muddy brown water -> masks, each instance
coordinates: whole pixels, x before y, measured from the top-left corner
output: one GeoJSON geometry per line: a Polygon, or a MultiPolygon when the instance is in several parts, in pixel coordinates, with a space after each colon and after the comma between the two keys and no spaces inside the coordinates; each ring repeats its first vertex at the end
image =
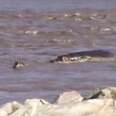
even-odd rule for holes
{"type": "Polygon", "coordinates": [[[53,2],[51,7],[52,0],[48,0],[48,2],[35,0],[27,2],[26,0],[15,0],[17,1],[11,0],[10,2],[7,0],[3,0],[5,1],[0,1],[1,8],[0,9],[0,104],[6,103],[6,102],[14,100],[23,101],[27,98],[43,98],[53,102],[59,94],[65,91],[73,90],[77,90],[83,93],[87,91],[110,86],[116,86],[116,62],[110,62],[112,61],[104,62],[88,62],[76,64],[54,64],[47,62],[50,60],[55,58],[59,55],[66,54],[71,52],[87,50],[99,49],[103,49],[108,50],[115,54],[116,54],[116,12],[115,8],[116,4],[115,0],[111,2],[104,0],[98,2],[94,0],[90,2],[81,0],[76,2],[74,0],[70,1],[62,1],[53,2]],[[13,64],[16,60],[20,60],[30,65],[18,70],[12,69],[13,64]],[[98,7],[94,4],[97,3],[98,7]],[[89,6],[91,8],[86,8],[89,6]]]}

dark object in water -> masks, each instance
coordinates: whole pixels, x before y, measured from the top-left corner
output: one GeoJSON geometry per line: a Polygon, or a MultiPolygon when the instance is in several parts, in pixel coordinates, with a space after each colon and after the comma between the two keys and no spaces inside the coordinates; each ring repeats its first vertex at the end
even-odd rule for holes
{"type": "Polygon", "coordinates": [[[25,65],[23,62],[19,61],[15,61],[13,67],[13,69],[19,69],[24,67],[25,65]]]}
{"type": "Polygon", "coordinates": [[[84,100],[91,99],[96,99],[100,97],[100,96],[104,96],[103,92],[101,91],[99,91],[95,93],[91,96],[87,98],[84,98],[84,100]]]}
{"type": "Polygon", "coordinates": [[[71,53],[64,55],[59,56],[55,59],[50,61],[52,63],[56,63],[54,62],[59,63],[77,63],[81,62],[94,61],[106,61],[113,60],[114,62],[115,58],[114,55],[110,52],[109,51],[101,50],[92,50],[88,51],[83,51],[71,53]]]}

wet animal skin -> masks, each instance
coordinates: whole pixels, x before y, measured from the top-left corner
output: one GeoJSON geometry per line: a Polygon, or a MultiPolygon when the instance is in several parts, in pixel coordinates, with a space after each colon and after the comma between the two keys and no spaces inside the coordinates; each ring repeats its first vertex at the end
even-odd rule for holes
{"type": "Polygon", "coordinates": [[[71,53],[64,55],[58,56],[57,58],[50,61],[52,63],[73,63],[88,62],[92,62],[93,60],[93,62],[108,61],[116,61],[116,57],[111,52],[103,50],[91,50],[87,51],[83,51],[71,53]]]}

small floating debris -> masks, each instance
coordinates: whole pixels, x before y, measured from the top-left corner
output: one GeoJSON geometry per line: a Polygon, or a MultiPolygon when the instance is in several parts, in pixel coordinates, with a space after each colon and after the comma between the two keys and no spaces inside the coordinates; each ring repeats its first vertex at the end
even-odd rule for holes
{"type": "Polygon", "coordinates": [[[106,18],[108,16],[106,14],[94,13],[89,17],[93,20],[97,20],[100,19],[102,20],[106,18]]]}
{"type": "Polygon", "coordinates": [[[49,15],[48,20],[57,20],[57,17],[51,16],[50,17],[49,15]]]}
{"type": "Polygon", "coordinates": [[[13,69],[20,69],[28,65],[28,64],[23,63],[25,62],[19,61],[15,61],[13,65],[13,69]]]}
{"type": "Polygon", "coordinates": [[[79,17],[80,21],[87,21],[91,20],[90,16],[88,15],[82,15],[79,17]]]}
{"type": "Polygon", "coordinates": [[[64,17],[69,17],[71,15],[67,14],[64,14],[64,17]]]}
{"type": "Polygon", "coordinates": [[[82,15],[78,12],[73,13],[76,15],[74,16],[78,16],[82,15]]]}
{"type": "Polygon", "coordinates": [[[92,62],[93,61],[97,62],[104,61],[114,61],[115,60],[116,62],[116,58],[111,52],[103,50],[91,50],[89,51],[85,51],[70,53],[65,55],[57,56],[57,58],[50,61],[52,63],[69,63],[67,64],[74,63],[78,63],[90,61],[92,62]]]}
{"type": "Polygon", "coordinates": [[[64,14],[64,17],[73,18],[81,16],[80,15],[80,13],[76,12],[77,13],[67,14],[68,13],[64,14]]]}
{"type": "Polygon", "coordinates": [[[37,35],[38,34],[38,30],[27,30],[23,32],[25,33],[23,34],[30,35],[37,35]]]}
{"type": "Polygon", "coordinates": [[[113,29],[111,27],[107,27],[105,28],[101,28],[100,30],[101,34],[104,34],[113,32],[113,29]]]}

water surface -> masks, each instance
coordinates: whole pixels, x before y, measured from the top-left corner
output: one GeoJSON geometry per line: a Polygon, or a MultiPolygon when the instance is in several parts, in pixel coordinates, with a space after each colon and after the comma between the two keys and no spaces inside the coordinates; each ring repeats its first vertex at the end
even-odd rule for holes
{"type": "Polygon", "coordinates": [[[108,50],[115,54],[116,54],[116,14],[115,9],[116,1],[114,0],[109,1],[109,0],[85,0],[69,0],[59,1],[53,2],[53,0],[49,0],[45,1],[41,0],[37,1],[37,0],[30,1],[24,0],[5,0],[0,2],[0,62],[0,104],[13,100],[23,101],[27,98],[43,98],[52,101],[63,91],[76,90],[83,92],[90,90],[94,90],[95,88],[99,88],[116,85],[116,62],[102,62],[98,63],[94,62],[90,62],[75,64],[54,64],[47,62],[50,60],[55,58],[60,55],[72,52],[79,51],[97,49],[103,49],[108,50]],[[13,64],[17,60],[21,60],[30,65],[22,69],[18,70],[12,69],[13,64]]]}

